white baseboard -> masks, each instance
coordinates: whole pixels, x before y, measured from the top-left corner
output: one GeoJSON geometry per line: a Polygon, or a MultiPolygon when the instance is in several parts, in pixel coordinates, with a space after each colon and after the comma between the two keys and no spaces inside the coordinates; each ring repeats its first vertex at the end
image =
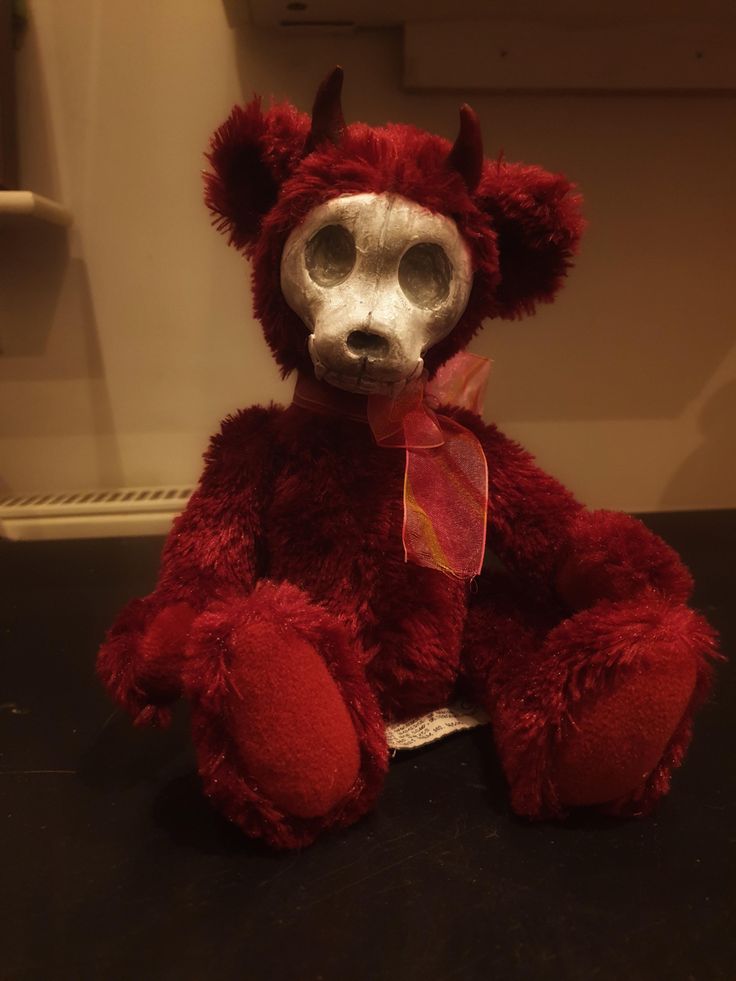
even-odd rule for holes
{"type": "Polygon", "coordinates": [[[182,509],[193,492],[191,487],[137,487],[115,489],[104,491],[78,491],[65,493],[10,495],[0,499],[0,536],[12,540],[43,540],[77,538],[123,537],[166,534],[174,518],[182,509]]]}

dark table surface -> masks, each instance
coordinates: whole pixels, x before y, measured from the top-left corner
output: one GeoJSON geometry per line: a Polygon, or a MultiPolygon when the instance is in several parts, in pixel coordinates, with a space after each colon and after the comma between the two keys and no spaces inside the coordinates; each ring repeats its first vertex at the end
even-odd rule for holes
{"type": "MultiPolygon", "coordinates": [[[[722,665],[715,695],[701,716],[689,759],[654,817],[640,822],[577,818],[563,825],[525,823],[509,814],[505,787],[485,728],[395,758],[379,810],[359,824],[300,853],[274,854],[245,839],[210,808],[198,788],[183,705],[169,731],[135,730],[98,687],[93,669],[96,647],[116,611],[127,599],[152,588],[161,539],[0,544],[2,676],[0,680],[0,795],[1,845],[0,978],[5,979],[360,979],[664,979],[736,979],[736,892],[734,888],[736,671],[722,665]]],[[[648,516],[645,521],[681,551],[699,580],[696,601],[722,632],[724,651],[733,653],[736,630],[732,583],[736,536],[736,511],[648,516]]]]}

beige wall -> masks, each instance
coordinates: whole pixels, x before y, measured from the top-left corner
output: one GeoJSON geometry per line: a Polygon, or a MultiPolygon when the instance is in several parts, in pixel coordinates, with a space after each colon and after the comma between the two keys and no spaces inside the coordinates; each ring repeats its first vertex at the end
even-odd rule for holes
{"type": "MultiPolygon", "coordinates": [[[[0,225],[0,489],[23,490],[191,481],[207,437],[222,415],[250,402],[289,398],[251,317],[245,263],[210,228],[202,203],[199,172],[208,135],[232,105],[257,90],[290,97],[307,109],[317,80],[337,60],[347,67],[346,114],[375,123],[400,118],[451,136],[459,97],[402,92],[400,35],[381,31],[346,37],[295,38],[232,29],[218,0],[106,0],[30,0],[32,28],[20,57],[22,160],[26,186],[64,200],[75,214],[73,231],[0,225]]],[[[736,357],[733,277],[736,235],[736,100],[728,97],[483,97],[472,99],[482,118],[488,153],[539,162],[577,178],[586,196],[590,227],[578,265],[559,301],[523,324],[491,324],[473,347],[496,361],[485,413],[536,452],[542,462],[592,504],[642,510],[736,506],[736,357]]]]}

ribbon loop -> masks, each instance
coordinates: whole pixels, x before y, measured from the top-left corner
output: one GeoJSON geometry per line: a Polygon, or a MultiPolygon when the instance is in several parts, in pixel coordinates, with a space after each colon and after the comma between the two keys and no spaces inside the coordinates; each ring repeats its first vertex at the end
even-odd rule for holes
{"type": "Polygon", "coordinates": [[[385,396],[372,395],[367,398],[367,417],[376,442],[381,446],[411,449],[427,449],[443,446],[444,437],[439,420],[424,400],[425,385],[423,378],[409,384],[395,400],[385,396]]]}

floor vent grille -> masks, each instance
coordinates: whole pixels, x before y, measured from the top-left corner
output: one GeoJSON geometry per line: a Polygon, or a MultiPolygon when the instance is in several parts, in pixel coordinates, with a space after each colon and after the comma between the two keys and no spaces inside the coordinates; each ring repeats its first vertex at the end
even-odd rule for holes
{"type": "Polygon", "coordinates": [[[193,487],[177,486],[158,487],[129,487],[104,490],[84,490],[68,492],[16,494],[0,497],[0,536],[13,540],[36,540],[70,538],[110,537],[165,534],[169,529],[174,517],[182,510],[193,491],[193,487]]]}

